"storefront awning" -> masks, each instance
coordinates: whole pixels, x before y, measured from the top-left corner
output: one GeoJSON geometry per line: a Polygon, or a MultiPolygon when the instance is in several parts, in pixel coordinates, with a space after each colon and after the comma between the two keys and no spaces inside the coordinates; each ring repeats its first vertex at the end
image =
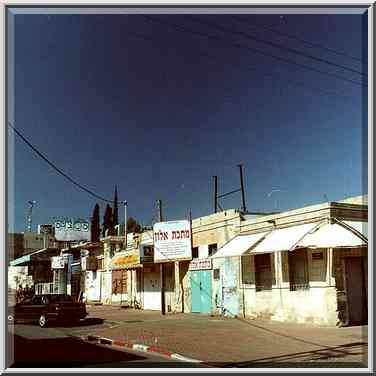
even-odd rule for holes
{"type": "Polygon", "coordinates": [[[60,251],[59,250],[54,248],[44,248],[23,256],[11,261],[9,266],[25,266],[29,264],[30,262],[35,261],[50,261],[50,258],[51,254],[56,254],[60,251]]]}
{"type": "Polygon", "coordinates": [[[14,260],[10,262],[10,266],[23,266],[28,263],[29,263],[31,259],[31,255],[29,254],[30,255],[25,255],[14,260]]]}
{"type": "Polygon", "coordinates": [[[369,224],[366,222],[352,222],[346,221],[344,225],[338,222],[336,223],[327,223],[320,227],[315,231],[305,236],[298,244],[299,247],[320,248],[352,247],[362,246],[367,244],[367,239],[365,235],[367,232],[362,232],[362,228],[367,226],[362,226],[362,224],[369,224]]]}
{"type": "Polygon", "coordinates": [[[251,234],[241,234],[236,236],[231,240],[224,245],[212,256],[209,258],[217,258],[228,257],[239,256],[247,251],[258,242],[266,236],[270,232],[261,232],[263,233],[251,234]]]}
{"type": "Polygon", "coordinates": [[[280,251],[288,251],[294,249],[301,240],[304,237],[310,232],[314,230],[321,223],[312,223],[293,226],[274,230],[265,237],[256,247],[252,249],[250,253],[253,254],[268,253],[280,251]]]}
{"type": "Polygon", "coordinates": [[[135,268],[142,267],[142,264],[140,262],[140,256],[138,250],[136,251],[138,252],[132,252],[126,251],[115,254],[110,263],[110,269],[114,270],[129,269],[135,268]]]}

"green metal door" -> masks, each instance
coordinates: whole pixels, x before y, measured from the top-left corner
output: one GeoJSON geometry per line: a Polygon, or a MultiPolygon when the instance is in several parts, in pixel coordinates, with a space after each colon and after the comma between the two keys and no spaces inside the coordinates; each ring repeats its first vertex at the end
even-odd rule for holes
{"type": "Polygon", "coordinates": [[[211,273],[210,269],[205,271],[201,271],[200,274],[201,302],[201,313],[211,313],[212,309],[212,284],[211,273]]]}
{"type": "Polygon", "coordinates": [[[212,290],[211,271],[191,271],[191,279],[192,301],[192,312],[197,313],[211,313],[212,307],[212,300],[211,298],[212,294],[212,290]]]}

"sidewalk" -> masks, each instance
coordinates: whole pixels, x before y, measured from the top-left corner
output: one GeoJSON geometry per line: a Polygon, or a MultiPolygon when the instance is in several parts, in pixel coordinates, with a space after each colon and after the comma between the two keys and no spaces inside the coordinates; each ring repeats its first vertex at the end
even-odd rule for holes
{"type": "Polygon", "coordinates": [[[254,320],[234,319],[208,316],[197,314],[169,314],[162,316],[159,312],[128,309],[110,306],[87,306],[89,317],[110,320],[115,324],[110,328],[97,328],[85,334],[94,335],[122,343],[130,343],[152,347],[166,353],[177,353],[189,358],[197,359],[209,364],[216,366],[254,367],[309,366],[319,362],[322,367],[334,366],[339,367],[366,367],[367,361],[367,326],[360,327],[334,328],[254,320]]]}

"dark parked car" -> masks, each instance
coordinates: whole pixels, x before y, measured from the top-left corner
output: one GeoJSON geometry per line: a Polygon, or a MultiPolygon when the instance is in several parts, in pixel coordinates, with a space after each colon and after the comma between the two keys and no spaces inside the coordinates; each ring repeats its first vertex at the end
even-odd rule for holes
{"type": "Polygon", "coordinates": [[[9,319],[14,319],[14,321],[31,321],[38,322],[40,327],[44,327],[51,321],[56,321],[79,322],[79,320],[84,319],[87,315],[86,307],[85,303],[77,302],[69,295],[61,294],[53,294],[49,295],[35,295],[31,297],[28,297],[16,304],[13,308],[13,312],[9,315],[9,319]]]}

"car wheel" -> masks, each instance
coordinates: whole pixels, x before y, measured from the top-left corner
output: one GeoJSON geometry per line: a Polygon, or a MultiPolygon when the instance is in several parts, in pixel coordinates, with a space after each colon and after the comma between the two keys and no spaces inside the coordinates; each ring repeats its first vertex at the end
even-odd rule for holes
{"type": "Polygon", "coordinates": [[[15,323],[14,315],[10,314],[8,316],[8,323],[15,323]]]}
{"type": "Polygon", "coordinates": [[[39,326],[43,328],[47,326],[47,318],[46,316],[42,314],[40,317],[38,323],[39,321],[39,326]]]}

